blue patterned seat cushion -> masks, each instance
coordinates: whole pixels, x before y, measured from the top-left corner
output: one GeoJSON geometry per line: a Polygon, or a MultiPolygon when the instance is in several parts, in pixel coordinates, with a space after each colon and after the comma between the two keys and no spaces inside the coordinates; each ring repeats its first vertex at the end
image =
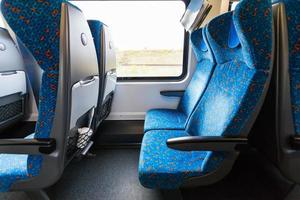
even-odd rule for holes
{"type": "Polygon", "coordinates": [[[294,124],[295,133],[300,136],[300,13],[299,15],[300,9],[300,0],[283,0],[280,2],[284,2],[286,9],[286,11],[288,22],[289,48],[289,64],[291,99],[294,124]]]}
{"type": "Polygon", "coordinates": [[[181,130],[185,129],[185,125],[186,123],[187,117],[184,113],[174,109],[155,109],[148,111],[148,112],[145,119],[144,131],[147,132],[151,130],[181,130]]]}
{"type": "Polygon", "coordinates": [[[196,69],[190,82],[184,93],[176,110],[164,109],[151,110],[146,115],[144,131],[146,132],[152,130],[163,130],[167,129],[172,130],[178,130],[185,129],[187,122],[204,92],[207,86],[210,79],[215,66],[215,63],[213,55],[204,35],[204,29],[200,29],[195,31],[191,34],[191,44],[195,55],[197,60],[197,64],[196,69]]]}
{"type": "Polygon", "coordinates": [[[100,66],[100,61],[101,57],[100,59],[101,51],[101,34],[103,23],[97,20],[88,20],[89,28],[90,26],[91,32],[93,37],[96,50],[98,62],[100,66]]]}
{"type": "Polygon", "coordinates": [[[23,180],[28,178],[29,176],[28,169],[27,165],[28,155],[18,155],[0,154],[0,192],[5,192],[9,190],[12,184],[13,183],[19,180],[23,180]]]}
{"type": "MultiPolygon", "coordinates": [[[[28,178],[30,178],[29,170],[27,160],[28,162],[28,155],[24,155],[6,154],[0,154],[0,192],[5,192],[9,190],[12,184],[13,183],[19,180],[24,180],[28,178]]],[[[32,139],[34,138],[34,134],[32,134],[25,138],[28,139],[32,139]]]]}
{"type": "Polygon", "coordinates": [[[202,176],[215,169],[224,160],[220,159],[210,160],[209,164],[207,159],[212,152],[201,151],[195,152],[184,152],[175,150],[168,148],[166,143],[168,139],[179,137],[189,136],[189,134],[184,131],[176,130],[157,130],[155,131],[150,131],[146,133],[143,139],[140,156],[139,165],[139,178],[142,185],[149,188],[173,189],[177,188],[190,178],[202,176]]]}

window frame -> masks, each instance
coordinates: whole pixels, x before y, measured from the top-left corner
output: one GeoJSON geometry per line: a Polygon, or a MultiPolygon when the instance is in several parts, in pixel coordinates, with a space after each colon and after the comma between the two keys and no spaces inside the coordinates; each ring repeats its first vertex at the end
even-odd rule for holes
{"type": "Polygon", "coordinates": [[[185,79],[187,75],[188,69],[188,64],[189,46],[189,41],[190,37],[188,32],[186,31],[184,31],[184,42],[183,47],[184,45],[183,51],[183,55],[182,72],[180,76],[175,77],[170,76],[160,77],[153,77],[155,76],[149,77],[118,77],[117,80],[119,82],[166,82],[175,81],[179,82],[185,79]]]}
{"type": "MultiPolygon", "coordinates": [[[[155,76],[149,77],[118,77],[117,80],[119,82],[168,82],[172,81],[179,82],[185,79],[187,75],[188,71],[188,62],[189,50],[190,44],[189,45],[190,35],[184,28],[183,35],[184,33],[183,54],[182,72],[180,76],[174,77],[170,76],[162,77],[153,77],[155,76]]],[[[191,0],[166,0],[169,1],[182,1],[184,4],[186,9],[190,1],[191,0]]],[[[83,0],[71,0],[71,2],[74,1],[85,1],[83,0]]],[[[118,0],[106,0],[109,1],[120,1],[118,0]]],[[[159,2],[161,0],[149,0],[152,1],[157,1],[159,2]]],[[[150,1],[148,0],[137,0],[140,1],[150,1]]],[[[134,1],[132,0],[123,0],[126,1],[134,1]]],[[[98,0],[100,1],[102,0],[98,0]]]]}

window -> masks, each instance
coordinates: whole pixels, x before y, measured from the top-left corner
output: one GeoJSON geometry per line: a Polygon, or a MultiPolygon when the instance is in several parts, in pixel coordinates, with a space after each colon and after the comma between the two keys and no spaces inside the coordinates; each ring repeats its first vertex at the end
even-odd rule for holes
{"type": "Polygon", "coordinates": [[[0,27],[4,27],[4,23],[1,17],[1,14],[0,16],[0,27]]]}
{"type": "MultiPolygon", "coordinates": [[[[0,12],[0,27],[4,27],[4,23],[2,18],[1,11],[0,12]]],[[[1,4],[1,0],[0,1],[0,6],[1,4]]]]}
{"type": "Polygon", "coordinates": [[[185,4],[181,1],[92,1],[73,1],[72,3],[82,9],[87,19],[96,19],[101,21],[109,26],[116,47],[117,55],[117,70],[119,78],[128,79],[134,79],[147,78],[151,79],[156,78],[177,78],[183,76],[185,72],[183,65],[185,32],[180,22],[181,17],[185,11],[185,4]]]}
{"type": "MultiPolygon", "coordinates": [[[[4,24],[3,19],[0,11],[0,27],[4,27],[4,24]]],[[[1,0],[0,1],[0,6],[1,4],[1,0]]]]}
{"type": "Polygon", "coordinates": [[[239,2],[233,2],[231,6],[231,11],[234,11],[239,2]]]}

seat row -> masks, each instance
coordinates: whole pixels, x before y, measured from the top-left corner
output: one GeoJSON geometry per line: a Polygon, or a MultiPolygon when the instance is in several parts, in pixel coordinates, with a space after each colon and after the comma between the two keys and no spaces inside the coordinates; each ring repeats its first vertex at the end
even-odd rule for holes
{"type": "MultiPolygon", "coordinates": [[[[15,58],[15,60],[0,60],[0,67],[6,67],[4,71],[11,71],[20,70],[29,77],[32,70],[31,65],[26,68],[22,61],[25,56],[20,49],[25,48],[41,69],[42,77],[35,77],[41,81],[36,99],[38,100],[38,119],[36,124],[35,133],[23,139],[9,138],[0,140],[0,192],[15,190],[34,190],[48,187],[59,179],[65,167],[73,157],[87,151],[92,145],[91,138],[101,122],[108,116],[114,92],[116,81],[116,64],[114,48],[106,25],[96,20],[87,21],[79,8],[64,0],[48,1],[24,0],[2,0],[1,5],[1,12],[8,27],[9,35],[7,30],[1,29],[0,36],[6,35],[5,39],[0,37],[0,43],[5,45],[5,49],[0,51],[0,56],[10,54],[4,58],[9,59],[15,58]],[[4,66],[6,64],[14,62],[13,66],[4,66]]],[[[13,95],[24,95],[22,91],[16,90],[13,95]]],[[[7,76],[12,76],[16,73],[6,73],[7,76]]]]}
{"type": "Polygon", "coordinates": [[[269,88],[273,67],[273,60],[275,47],[273,25],[272,4],[270,0],[241,0],[234,11],[223,14],[210,21],[207,26],[192,33],[191,38],[191,43],[198,62],[195,73],[189,85],[184,93],[176,110],[156,109],[148,112],[145,122],[145,133],[142,144],[139,165],[139,177],[142,185],[148,188],[173,189],[177,188],[212,184],[224,178],[230,171],[239,153],[248,142],[247,137],[261,109],[269,88]]]}
{"type": "Polygon", "coordinates": [[[300,184],[300,176],[298,172],[300,164],[300,139],[299,135],[300,115],[300,73],[300,31],[299,27],[300,21],[300,1],[290,0],[259,1],[255,0],[242,0],[234,11],[220,16],[214,19],[202,30],[195,31],[190,38],[198,63],[196,71],[190,84],[182,97],[177,110],[158,109],[149,111],[146,117],[145,126],[145,136],[143,140],[140,158],[139,171],[140,181],[144,186],[149,188],[172,189],[189,186],[206,185],[216,182],[225,176],[230,170],[242,146],[247,143],[247,136],[265,98],[265,92],[269,90],[260,115],[260,120],[256,122],[257,126],[253,129],[258,150],[266,156],[281,172],[288,179],[296,184],[300,184]]]}

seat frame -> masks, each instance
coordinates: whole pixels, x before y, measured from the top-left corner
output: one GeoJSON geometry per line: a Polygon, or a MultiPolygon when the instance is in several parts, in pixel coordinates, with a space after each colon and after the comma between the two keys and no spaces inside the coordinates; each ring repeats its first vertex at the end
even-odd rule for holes
{"type": "Polygon", "coordinates": [[[292,114],[291,91],[290,83],[289,70],[289,42],[288,23],[286,8],[285,4],[283,2],[279,2],[273,5],[274,17],[276,21],[276,25],[277,57],[275,64],[276,70],[276,116],[276,130],[275,137],[277,142],[276,145],[276,149],[273,150],[277,152],[275,163],[279,166],[281,171],[288,179],[292,180],[296,180],[300,181],[300,174],[297,172],[300,165],[300,152],[297,146],[297,141],[296,133],[294,127],[294,122],[292,114]]]}
{"type": "MultiPolygon", "coordinates": [[[[50,136],[51,140],[55,140],[55,149],[48,154],[43,154],[43,162],[42,167],[38,176],[15,182],[11,187],[10,191],[29,191],[27,192],[35,191],[35,196],[39,194],[45,196],[43,192],[36,192],[39,188],[46,188],[57,182],[60,178],[66,166],[69,162],[66,155],[67,151],[68,137],[73,127],[70,128],[72,116],[71,112],[72,108],[72,91],[74,84],[78,82],[78,80],[84,80],[89,77],[98,75],[98,69],[96,60],[93,68],[93,63],[91,63],[90,67],[83,70],[78,70],[79,66],[71,66],[71,62],[77,63],[76,60],[71,60],[70,56],[72,53],[70,48],[70,40],[72,36],[70,33],[72,28],[73,32],[83,31],[87,33],[91,31],[86,23],[85,28],[81,27],[80,26],[82,16],[78,14],[78,9],[67,2],[63,2],[61,12],[62,12],[60,29],[62,34],[60,38],[60,45],[59,50],[60,54],[59,63],[59,76],[57,92],[57,98],[55,112],[50,136]],[[77,23],[70,26],[71,23],[76,21],[77,23]],[[72,17],[73,21],[69,21],[72,17]]],[[[89,54],[95,50],[94,43],[93,43],[87,47],[92,51],[88,51],[89,54]]],[[[11,146],[6,146],[8,153],[11,146]]],[[[32,140],[31,142],[35,143],[39,140],[32,140]]],[[[28,140],[21,140],[26,142],[28,140]]],[[[90,111],[87,112],[88,116],[90,111]]],[[[79,57],[74,59],[80,59],[79,57]]],[[[4,150],[6,148],[0,148],[4,150]]],[[[78,45],[77,43],[73,45],[78,45]]]]}
{"type": "MultiPolygon", "coordinates": [[[[228,154],[226,158],[220,166],[214,171],[203,176],[199,177],[194,177],[186,180],[183,184],[181,188],[191,188],[201,186],[210,185],[220,181],[221,180],[227,175],[228,175],[232,168],[236,160],[240,153],[239,151],[229,151],[228,154]]],[[[275,53],[275,49],[273,46],[272,59],[271,57],[272,62],[270,64],[270,73],[266,83],[266,85],[263,92],[261,97],[258,102],[258,103],[250,118],[250,119],[247,124],[241,132],[242,134],[239,136],[242,138],[247,137],[247,136],[250,132],[252,127],[256,120],[259,114],[264,102],[267,95],[268,91],[271,81],[273,70],[274,57],[275,53]]],[[[273,33],[272,40],[275,41],[275,35],[273,30],[273,33]]],[[[273,25],[273,29],[274,31],[274,27],[273,25]]]]}

